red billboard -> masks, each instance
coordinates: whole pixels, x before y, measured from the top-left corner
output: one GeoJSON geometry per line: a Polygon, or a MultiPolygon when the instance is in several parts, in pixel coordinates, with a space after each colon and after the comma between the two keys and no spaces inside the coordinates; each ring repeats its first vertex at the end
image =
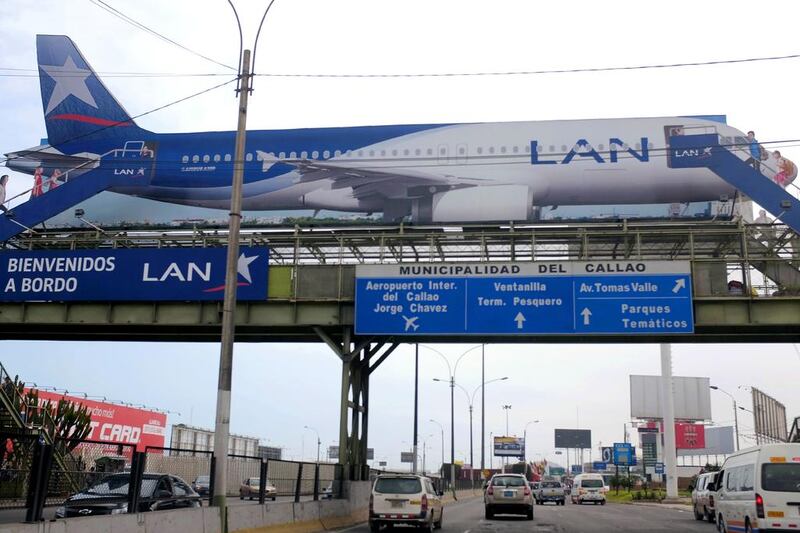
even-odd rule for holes
{"type": "Polygon", "coordinates": [[[162,413],[76,397],[49,392],[39,391],[40,401],[49,400],[56,403],[61,399],[84,405],[89,409],[91,416],[91,431],[86,439],[104,442],[111,444],[135,444],[137,451],[145,451],[145,446],[156,446],[163,447],[165,443],[167,415],[162,413]]]}
{"type": "Polygon", "coordinates": [[[701,449],[705,448],[705,429],[702,424],[680,423],[675,423],[676,449],[701,449]]]}

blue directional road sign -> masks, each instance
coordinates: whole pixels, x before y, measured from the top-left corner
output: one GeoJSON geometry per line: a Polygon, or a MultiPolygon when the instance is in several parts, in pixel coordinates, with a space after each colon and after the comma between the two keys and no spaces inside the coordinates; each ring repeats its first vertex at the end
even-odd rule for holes
{"type": "Polygon", "coordinates": [[[664,474],[665,472],[665,467],[664,463],[658,462],[654,464],[655,468],[655,473],[658,474],[664,474]]]}
{"type": "Polygon", "coordinates": [[[578,474],[582,473],[582,465],[571,465],[571,473],[574,474],[578,474]]]}
{"type": "Polygon", "coordinates": [[[593,461],[593,469],[596,471],[605,471],[608,465],[604,462],[599,462],[595,461],[594,463],[593,461]]]}
{"type": "Polygon", "coordinates": [[[465,334],[614,334],[693,333],[691,281],[689,262],[681,261],[635,261],[627,262],[444,263],[436,264],[361,265],[356,268],[355,329],[358,334],[421,335],[426,334],[456,335],[465,334]]]}

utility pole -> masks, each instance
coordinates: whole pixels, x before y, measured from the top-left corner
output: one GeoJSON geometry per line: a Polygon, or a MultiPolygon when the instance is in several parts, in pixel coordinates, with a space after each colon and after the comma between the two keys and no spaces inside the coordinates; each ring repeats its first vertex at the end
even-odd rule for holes
{"type": "MultiPolygon", "coordinates": [[[[506,427],[505,436],[508,437],[509,435],[509,412],[511,408],[511,405],[503,405],[502,407],[505,412],[506,416],[506,427]]],[[[503,473],[505,473],[506,466],[508,461],[508,457],[503,457],[503,473]]]]}
{"type": "Polygon", "coordinates": [[[675,435],[674,403],[671,348],[670,344],[661,343],[661,367],[662,373],[661,382],[662,388],[661,392],[664,420],[664,456],[667,498],[678,498],[677,475],[677,467],[675,435]]]}
{"type": "Polygon", "coordinates": [[[238,282],[239,237],[241,220],[242,191],[248,98],[250,90],[250,50],[244,50],[242,58],[242,73],[239,97],[238,123],[235,144],[234,166],[229,223],[225,285],[222,315],[222,330],[214,442],[215,468],[214,474],[217,488],[214,492],[212,504],[220,509],[220,516],[223,532],[227,532],[226,486],[227,482],[227,462],[230,426],[233,350],[234,346],[236,294],[238,282]]]}
{"type": "Polygon", "coordinates": [[[456,495],[455,478],[455,467],[454,460],[455,456],[454,443],[454,391],[455,385],[454,374],[451,374],[450,386],[451,390],[451,454],[450,477],[452,488],[453,498],[457,499],[456,495]]]}
{"type": "Polygon", "coordinates": [[[415,343],[415,373],[414,396],[414,417],[413,440],[413,472],[417,473],[418,434],[418,396],[419,374],[419,345],[415,343]]]}
{"type": "MultiPolygon", "coordinates": [[[[483,472],[485,468],[485,387],[482,387],[481,408],[481,460],[480,464],[481,470],[481,477],[483,477],[483,472]]],[[[481,383],[485,385],[485,345],[482,343],[481,372],[481,383]]]]}

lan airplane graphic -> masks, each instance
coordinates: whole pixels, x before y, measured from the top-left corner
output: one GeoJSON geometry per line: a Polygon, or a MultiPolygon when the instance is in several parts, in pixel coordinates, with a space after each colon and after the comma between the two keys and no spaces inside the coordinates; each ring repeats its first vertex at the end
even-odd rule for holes
{"type": "MultiPolygon", "coordinates": [[[[668,144],[672,136],[691,132],[714,133],[730,144],[746,144],[744,133],[725,124],[725,116],[679,117],[490,123],[401,125],[306,129],[248,131],[244,167],[243,207],[245,211],[330,210],[342,213],[381,214],[384,221],[443,222],[535,220],[542,206],[684,203],[734,198],[735,189],[706,168],[672,168],[668,144]]],[[[235,132],[155,133],[139,127],[91,68],[72,40],[65,36],[38,35],[37,46],[41,93],[48,139],[47,144],[8,154],[7,167],[31,174],[49,175],[56,170],[73,169],[71,179],[101,164],[103,155],[113,151],[136,152],[142,156],[138,167],[114,171],[145,179],[111,186],[110,191],[164,203],[227,210],[230,204],[235,132]]]]}

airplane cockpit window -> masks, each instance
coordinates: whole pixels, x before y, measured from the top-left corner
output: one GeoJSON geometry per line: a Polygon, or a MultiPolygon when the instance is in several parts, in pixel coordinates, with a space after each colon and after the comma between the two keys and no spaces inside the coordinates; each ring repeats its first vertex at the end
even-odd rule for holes
{"type": "Polygon", "coordinates": [[[245,157],[245,158],[247,162],[251,162],[253,160],[253,156],[252,153],[247,153],[245,157]]]}
{"type": "Polygon", "coordinates": [[[208,163],[210,160],[210,156],[207,154],[205,154],[202,159],[204,163],[208,163]]]}
{"type": "Polygon", "coordinates": [[[197,155],[193,155],[192,158],[192,162],[194,163],[198,163],[199,161],[199,156],[197,155]]]}
{"type": "Polygon", "coordinates": [[[186,155],[185,154],[182,158],[182,163],[188,163],[189,161],[189,157],[186,155]]]}
{"type": "Polygon", "coordinates": [[[215,162],[219,162],[221,161],[221,157],[220,154],[215,154],[213,157],[213,161],[215,162]]]}
{"type": "Polygon", "coordinates": [[[225,162],[230,162],[231,160],[231,155],[229,154],[225,154],[224,159],[225,162]]]}
{"type": "Polygon", "coordinates": [[[734,137],[734,142],[737,147],[746,147],[750,144],[747,138],[739,136],[735,136],[737,137],[734,137]]]}

